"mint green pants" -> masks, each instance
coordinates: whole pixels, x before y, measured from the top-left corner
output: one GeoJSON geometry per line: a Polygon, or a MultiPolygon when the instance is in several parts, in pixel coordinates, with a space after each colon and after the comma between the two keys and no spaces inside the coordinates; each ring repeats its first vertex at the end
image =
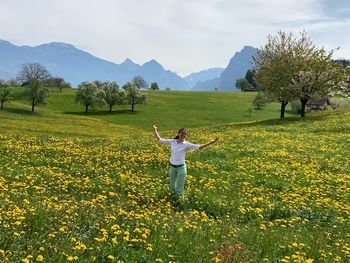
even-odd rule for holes
{"type": "Polygon", "coordinates": [[[183,195],[184,191],[185,184],[187,171],[186,166],[187,165],[183,165],[183,166],[175,168],[171,166],[170,167],[169,171],[170,179],[170,190],[179,196],[183,195]]]}

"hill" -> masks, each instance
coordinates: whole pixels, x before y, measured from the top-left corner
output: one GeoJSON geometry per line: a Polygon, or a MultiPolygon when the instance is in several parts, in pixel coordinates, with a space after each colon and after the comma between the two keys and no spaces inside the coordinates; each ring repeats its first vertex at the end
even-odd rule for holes
{"type": "MultiPolygon", "coordinates": [[[[37,106],[37,111],[38,117],[47,114],[52,114],[59,115],[61,119],[66,119],[69,123],[71,116],[78,117],[80,116],[107,122],[141,129],[148,130],[151,124],[156,121],[161,129],[175,129],[183,127],[193,128],[192,127],[208,126],[236,122],[247,122],[270,119],[279,117],[279,104],[274,104],[267,105],[263,110],[254,110],[252,103],[256,93],[237,93],[233,94],[225,93],[200,92],[180,91],[147,91],[148,99],[148,105],[136,105],[136,112],[131,112],[129,107],[120,106],[115,108],[112,113],[108,113],[108,107],[98,108],[93,109],[86,116],[82,105],[74,103],[75,89],[67,89],[60,93],[57,89],[51,88],[47,106],[37,106]]],[[[25,99],[24,88],[17,88],[15,98],[19,99],[5,106],[9,112],[14,112],[18,111],[25,112],[29,108],[29,103],[25,99]]]]}

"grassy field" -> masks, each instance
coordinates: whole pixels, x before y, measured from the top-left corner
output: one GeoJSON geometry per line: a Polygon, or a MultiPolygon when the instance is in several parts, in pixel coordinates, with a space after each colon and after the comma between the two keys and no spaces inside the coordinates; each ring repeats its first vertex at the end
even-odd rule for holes
{"type": "Polygon", "coordinates": [[[100,109],[86,115],[81,113],[84,107],[72,103],[73,91],[67,91],[64,95],[53,92],[49,104],[31,114],[20,93],[16,93],[17,99],[0,112],[0,200],[0,262],[240,262],[350,262],[350,206],[349,173],[350,113],[345,111],[330,111],[320,114],[310,114],[304,119],[290,115],[284,120],[278,120],[278,105],[271,105],[260,111],[253,110],[249,118],[247,114],[253,94],[163,92],[150,93],[148,106],[136,106],[137,113],[121,112],[110,114],[100,109]],[[157,120],[163,137],[171,137],[180,126],[190,127],[189,142],[204,143],[217,135],[221,141],[204,150],[189,152],[187,159],[188,173],[185,201],[180,205],[174,202],[168,191],[167,162],[170,150],[165,146],[157,144],[150,131],[149,127],[153,120],[157,120]]]}
{"type": "MultiPolygon", "coordinates": [[[[60,114],[60,119],[68,119],[75,116],[81,116],[120,125],[127,126],[144,130],[148,130],[152,123],[156,121],[159,124],[160,128],[165,130],[184,127],[199,127],[217,125],[236,122],[247,122],[270,119],[279,117],[279,104],[269,104],[262,110],[256,110],[252,103],[256,93],[227,93],[171,91],[148,91],[148,105],[135,105],[135,111],[131,112],[131,106],[121,106],[113,108],[113,113],[108,112],[108,107],[98,108],[92,109],[88,114],[84,114],[85,106],[74,103],[75,89],[64,90],[61,94],[57,89],[51,89],[48,104],[44,106],[38,106],[36,110],[38,115],[45,110],[51,113],[60,114]]],[[[17,89],[15,96],[17,104],[7,104],[8,111],[13,111],[28,112],[29,107],[23,89],[17,89]]],[[[294,117],[291,113],[287,111],[287,117],[294,117]]]]}

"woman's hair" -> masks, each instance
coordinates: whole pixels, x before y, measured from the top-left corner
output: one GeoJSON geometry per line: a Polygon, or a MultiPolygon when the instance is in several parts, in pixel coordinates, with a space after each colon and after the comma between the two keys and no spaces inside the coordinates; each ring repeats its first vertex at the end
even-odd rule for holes
{"type": "Polygon", "coordinates": [[[185,128],[181,128],[178,132],[178,135],[172,139],[178,139],[179,138],[179,134],[182,132],[186,132],[187,133],[186,129],[185,128]]]}

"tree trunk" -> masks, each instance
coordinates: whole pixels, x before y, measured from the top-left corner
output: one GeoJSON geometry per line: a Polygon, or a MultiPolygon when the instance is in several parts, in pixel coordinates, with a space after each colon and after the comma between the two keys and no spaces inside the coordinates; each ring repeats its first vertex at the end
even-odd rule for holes
{"type": "Polygon", "coordinates": [[[302,118],[305,117],[306,105],[308,101],[309,98],[303,98],[299,99],[301,100],[301,116],[302,118]]]}
{"type": "Polygon", "coordinates": [[[134,111],[134,98],[132,98],[132,111],[134,111]]]}
{"type": "Polygon", "coordinates": [[[1,110],[3,110],[3,106],[4,102],[3,100],[1,103],[1,110]]]}
{"type": "Polygon", "coordinates": [[[35,102],[34,98],[32,101],[32,107],[31,111],[34,112],[35,102]]]}
{"type": "Polygon", "coordinates": [[[109,112],[112,112],[112,106],[114,105],[110,105],[109,112]]]}
{"type": "Polygon", "coordinates": [[[86,105],[85,113],[89,112],[88,111],[88,109],[89,105],[86,105]]]}
{"type": "Polygon", "coordinates": [[[283,100],[285,101],[281,101],[281,106],[280,119],[283,119],[285,115],[285,109],[288,103],[288,100],[283,100]]]}

